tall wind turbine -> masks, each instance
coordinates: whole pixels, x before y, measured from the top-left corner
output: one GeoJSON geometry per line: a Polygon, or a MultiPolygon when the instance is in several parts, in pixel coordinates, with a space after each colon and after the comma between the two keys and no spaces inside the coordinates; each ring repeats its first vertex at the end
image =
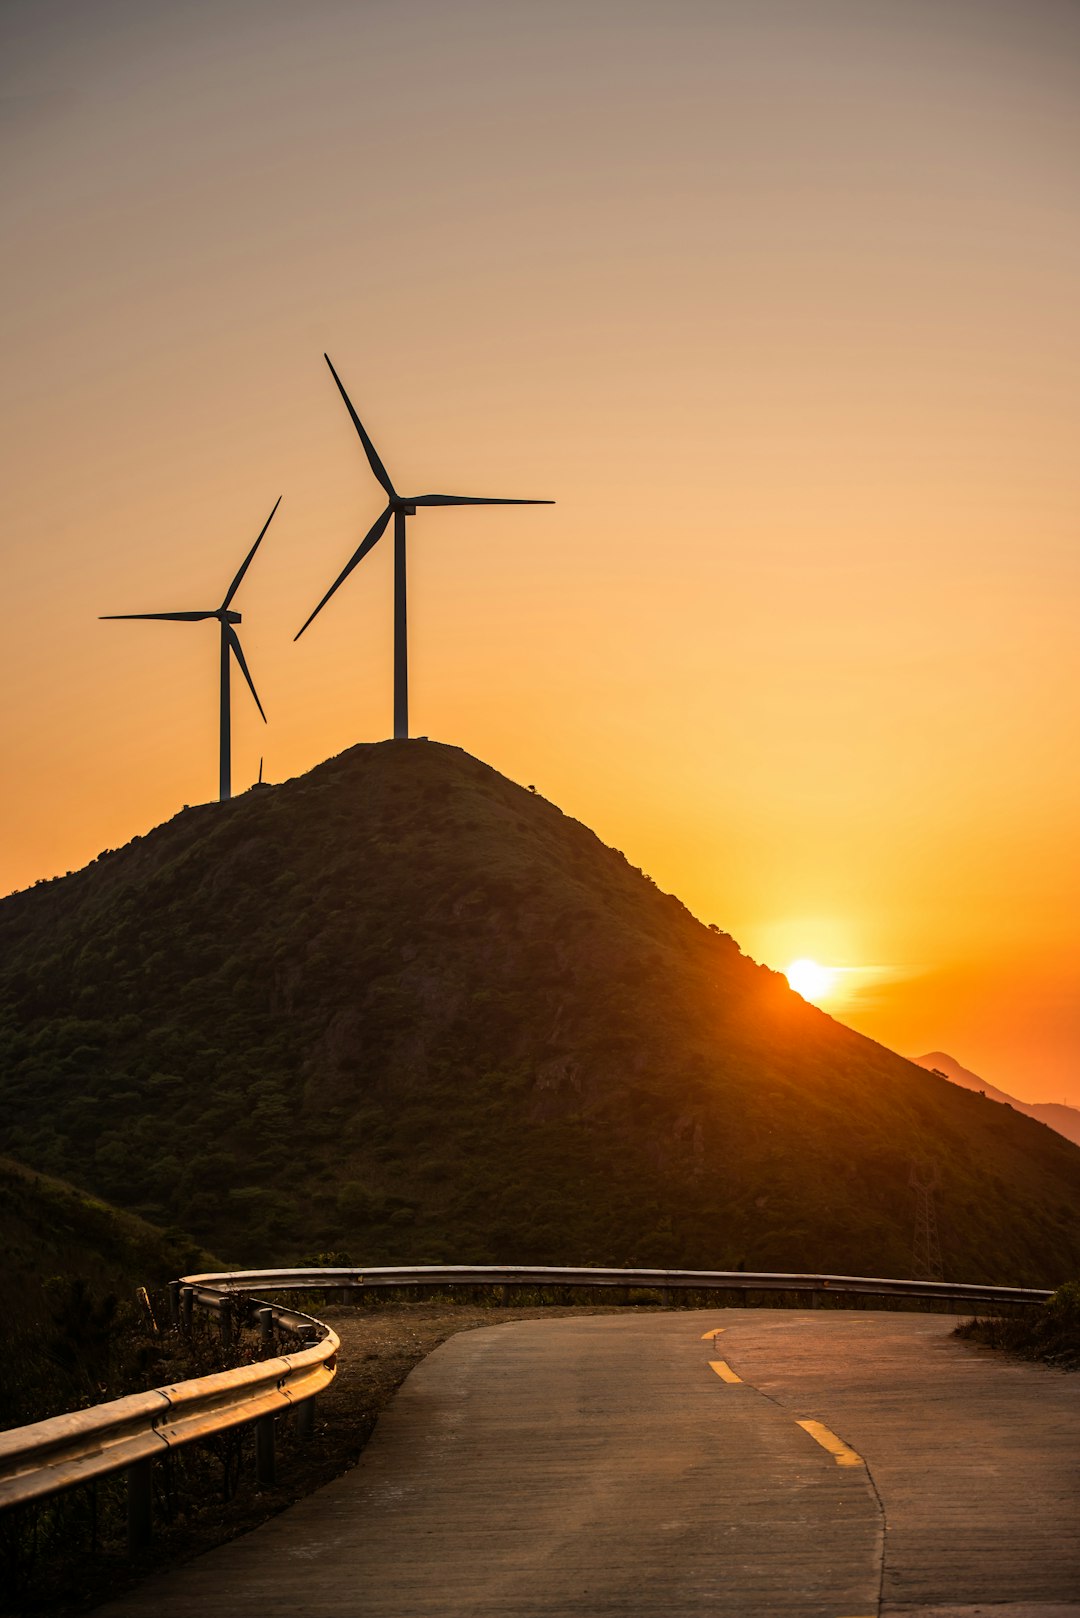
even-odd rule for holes
{"type": "Polygon", "coordinates": [[[408,497],[396,491],[328,356],[323,354],[360,438],[372,471],[388,496],[388,503],[344,568],[294,638],[297,641],[348,576],[380,539],[393,515],[395,548],[394,595],[394,739],[408,739],[408,692],[406,582],[406,518],[415,515],[418,507],[526,504],[549,504],[553,501],[429,494],[408,497]]]}
{"type": "Polygon", "coordinates": [[[242,614],[229,608],[280,503],[280,495],[266,522],[235,576],[220,606],[216,609],[207,610],[115,615],[101,615],[102,620],[142,620],[188,622],[218,619],[220,627],[220,799],[226,802],[231,796],[231,715],[230,692],[231,658],[235,657],[265,724],[266,716],[256,691],[234,626],[242,622],[242,614]]]}

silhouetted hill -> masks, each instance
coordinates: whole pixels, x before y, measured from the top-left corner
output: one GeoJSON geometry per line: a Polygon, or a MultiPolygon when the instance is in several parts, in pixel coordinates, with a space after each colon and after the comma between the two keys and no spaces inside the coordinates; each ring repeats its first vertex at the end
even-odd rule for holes
{"type": "Polygon", "coordinates": [[[0,1139],[15,1157],[62,1173],[161,1222],[177,1222],[226,1258],[251,1264],[343,1250],[357,1263],[402,1260],[613,1262],[910,1272],[914,1212],[910,1160],[935,1154],[944,1169],[939,1211],[948,1273],[969,1278],[1053,1283],[1077,1270],[1080,1151],[1029,1120],[967,1093],[845,1028],[806,1003],[560,810],[455,748],[418,741],[358,746],[297,780],[187,812],[81,872],[0,901],[0,1139]]]}
{"type": "Polygon", "coordinates": [[[1062,1103],[1026,1103],[992,1085],[966,1068],[945,1052],[931,1052],[914,1060],[927,1070],[940,1072],[953,1083],[981,1093],[990,1099],[1006,1105],[1045,1124],[1074,1143],[1080,1145],[1080,1110],[1062,1103]]]}

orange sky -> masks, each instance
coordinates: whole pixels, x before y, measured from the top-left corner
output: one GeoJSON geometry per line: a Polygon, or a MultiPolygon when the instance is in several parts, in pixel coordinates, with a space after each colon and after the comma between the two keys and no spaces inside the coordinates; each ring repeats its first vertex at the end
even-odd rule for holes
{"type": "Polygon", "coordinates": [[[908,1055],[938,1047],[1022,1099],[1080,1101],[1080,905],[1077,635],[1080,387],[1080,9],[1065,0],[667,0],[666,4],[491,0],[54,4],[12,0],[0,12],[0,119],[6,138],[0,438],[5,450],[2,891],[79,864],[216,791],[215,626],[99,624],[97,614],[214,606],[279,492],[284,503],[235,605],[270,727],[234,686],[234,782],[283,778],[390,728],[390,544],[369,557],[297,647],[290,639],[380,509],[379,494],[320,355],[328,349],[398,486],[555,498],[553,509],[422,513],[409,528],[413,730],[458,744],[551,797],[770,965],[805,955],[848,968],[836,1014],[908,1055]]]}

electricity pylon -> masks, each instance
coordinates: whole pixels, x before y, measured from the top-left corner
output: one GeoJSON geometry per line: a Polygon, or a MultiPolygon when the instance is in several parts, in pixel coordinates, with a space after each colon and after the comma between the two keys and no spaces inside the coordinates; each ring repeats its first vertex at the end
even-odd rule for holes
{"type": "Polygon", "coordinates": [[[938,1281],[943,1280],[943,1267],[934,1194],[941,1186],[940,1170],[937,1161],[929,1158],[921,1162],[913,1158],[908,1182],[916,1193],[916,1206],[912,1261],[912,1279],[938,1281]]]}

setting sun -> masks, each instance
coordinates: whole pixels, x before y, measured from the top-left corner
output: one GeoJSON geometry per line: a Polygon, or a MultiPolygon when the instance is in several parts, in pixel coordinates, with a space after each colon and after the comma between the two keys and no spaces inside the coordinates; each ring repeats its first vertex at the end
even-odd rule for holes
{"type": "Polygon", "coordinates": [[[823,966],[811,959],[801,958],[792,962],[783,970],[791,988],[806,1000],[815,1003],[827,997],[835,981],[837,973],[835,969],[823,966]]]}

